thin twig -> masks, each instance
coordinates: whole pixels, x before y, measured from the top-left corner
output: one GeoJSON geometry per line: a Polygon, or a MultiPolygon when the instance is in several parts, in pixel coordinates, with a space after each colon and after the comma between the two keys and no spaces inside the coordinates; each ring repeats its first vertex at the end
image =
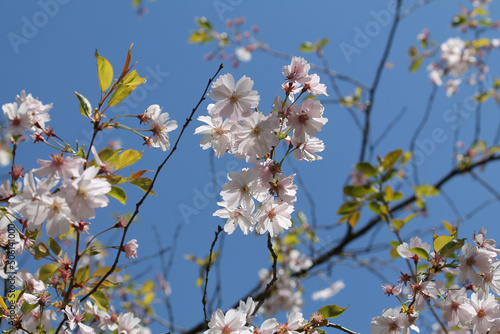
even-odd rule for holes
{"type": "Polygon", "coordinates": [[[207,297],[206,299],[207,292],[209,273],[212,261],[213,250],[217,241],[219,235],[223,230],[223,229],[219,224],[217,231],[215,232],[215,236],[213,241],[211,245],[208,261],[207,268],[206,266],[205,282],[203,295],[202,300],[204,314],[205,320],[206,328],[208,328],[208,323],[209,323],[207,315],[207,311],[206,307],[207,303],[207,297]]]}
{"type": "Polygon", "coordinates": [[[407,111],[407,107],[403,107],[400,111],[396,116],[386,127],[381,133],[379,137],[375,140],[373,142],[370,146],[369,150],[370,150],[368,161],[371,161],[373,155],[376,148],[385,137],[389,134],[392,129],[407,111]]]}
{"type": "Polygon", "coordinates": [[[274,284],[277,280],[277,255],[274,250],[272,245],[272,241],[270,233],[268,233],[268,238],[267,245],[273,259],[272,270],[272,279],[267,285],[264,291],[259,297],[258,303],[255,308],[251,315],[254,316],[258,311],[268,297],[270,296],[271,290],[274,284]]]}
{"type": "MultiPolygon", "coordinates": [[[[416,142],[420,134],[427,122],[429,118],[435,98],[437,91],[437,85],[433,85],[427,104],[427,106],[423,117],[421,121],[415,130],[409,144],[409,149],[412,154],[414,154],[416,142]]],[[[412,159],[412,164],[414,168],[414,174],[413,172],[415,186],[420,184],[418,173],[418,166],[416,162],[416,159],[412,159]]]]}
{"type": "Polygon", "coordinates": [[[394,40],[395,35],[400,19],[400,15],[402,0],[398,0],[396,7],[396,12],[395,16],[389,35],[384,51],[383,55],[377,68],[374,81],[372,86],[369,90],[369,104],[366,108],[365,113],[365,126],[364,124],[362,143],[359,161],[363,161],[365,158],[365,154],[368,143],[368,140],[370,132],[370,125],[371,111],[372,111],[375,99],[375,94],[377,90],[381,77],[384,68],[391,49],[392,44],[394,40]]]}
{"type": "Polygon", "coordinates": [[[353,334],[360,334],[356,332],[355,332],[344,327],[338,324],[329,323],[325,326],[328,327],[337,329],[346,333],[353,334]]]}

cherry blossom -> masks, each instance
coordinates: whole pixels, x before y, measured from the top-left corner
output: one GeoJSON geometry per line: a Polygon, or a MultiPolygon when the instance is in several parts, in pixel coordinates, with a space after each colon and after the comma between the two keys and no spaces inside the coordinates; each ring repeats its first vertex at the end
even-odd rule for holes
{"type": "Polygon", "coordinates": [[[208,96],[217,102],[213,108],[212,111],[214,117],[217,115],[230,118],[232,122],[237,122],[247,115],[250,109],[258,106],[260,98],[256,91],[252,89],[254,83],[251,79],[245,76],[239,79],[236,85],[232,74],[226,74],[219,77],[212,85],[212,90],[208,96]]]}
{"type": "Polygon", "coordinates": [[[212,314],[209,324],[208,325],[209,329],[204,332],[204,334],[242,334],[246,333],[247,329],[246,325],[246,314],[242,311],[238,311],[233,309],[229,309],[225,314],[219,309],[212,314]]]}
{"type": "Polygon", "coordinates": [[[219,202],[218,204],[223,207],[215,212],[213,215],[216,216],[227,219],[227,220],[224,226],[224,231],[229,234],[229,235],[233,233],[237,226],[239,226],[243,233],[247,234],[252,231],[253,231],[255,223],[255,219],[242,208],[241,207],[233,209],[227,208],[227,203],[219,202]]]}
{"type": "Polygon", "coordinates": [[[436,300],[435,304],[438,309],[442,310],[442,318],[448,322],[448,326],[453,327],[463,325],[471,318],[473,311],[472,307],[468,302],[467,293],[464,287],[463,289],[457,290],[450,290],[445,299],[443,300],[436,300]]]}
{"type": "Polygon", "coordinates": [[[27,104],[23,103],[18,106],[18,104],[14,102],[15,103],[8,103],[3,105],[2,109],[6,117],[8,126],[7,131],[15,135],[19,135],[28,130],[32,127],[32,123],[29,116],[29,109],[27,104]]]}
{"type": "Polygon", "coordinates": [[[394,334],[399,333],[404,334],[408,334],[410,325],[408,318],[404,313],[400,313],[400,309],[389,309],[384,310],[381,316],[376,317],[372,319],[371,327],[370,328],[373,334],[394,334]]]}
{"type": "Polygon", "coordinates": [[[254,198],[261,200],[266,197],[267,190],[258,181],[255,173],[253,169],[243,169],[241,173],[236,171],[228,174],[229,182],[223,185],[222,188],[221,195],[228,208],[233,209],[239,206],[251,214],[255,209],[255,205],[254,198]]]}
{"type": "Polygon", "coordinates": [[[232,138],[231,130],[232,124],[228,119],[223,120],[222,117],[199,116],[198,120],[207,124],[196,128],[194,135],[195,134],[201,134],[203,136],[199,145],[205,150],[212,147],[215,153],[218,158],[222,157],[231,148],[232,138]]]}
{"type": "Polygon", "coordinates": [[[153,105],[148,108],[147,112],[151,122],[149,126],[150,129],[153,133],[152,137],[148,141],[148,145],[156,148],[160,147],[163,151],[167,151],[170,147],[169,134],[167,133],[175,130],[178,126],[175,120],[168,121],[170,115],[166,112],[161,114],[161,108],[157,105],[153,105]]]}
{"type": "Polygon", "coordinates": [[[275,200],[272,196],[268,196],[262,203],[261,208],[256,212],[255,216],[256,222],[257,220],[256,230],[259,234],[270,233],[271,237],[277,236],[279,233],[283,233],[285,229],[291,228],[291,214],[294,210],[293,206],[289,205],[288,203],[275,200]]]}
{"type": "Polygon", "coordinates": [[[295,113],[290,115],[289,119],[290,125],[294,127],[294,136],[297,142],[304,143],[306,140],[306,134],[310,136],[315,136],[327,122],[326,118],[322,117],[324,109],[320,101],[314,101],[310,99],[306,99],[302,104],[300,113],[295,113]]]}
{"type": "Polygon", "coordinates": [[[130,257],[135,258],[137,258],[137,250],[138,246],[137,241],[136,239],[133,239],[131,240],[123,246],[123,251],[125,252],[126,256],[127,259],[130,260],[130,257]]]}
{"type": "Polygon", "coordinates": [[[111,186],[105,179],[97,178],[96,177],[99,171],[99,167],[91,166],[84,171],[79,177],[74,180],[64,180],[64,181],[61,187],[61,192],[68,203],[71,211],[71,215],[74,220],[83,220],[95,217],[95,208],[107,206],[108,200],[105,194],[111,190],[111,186]]]}

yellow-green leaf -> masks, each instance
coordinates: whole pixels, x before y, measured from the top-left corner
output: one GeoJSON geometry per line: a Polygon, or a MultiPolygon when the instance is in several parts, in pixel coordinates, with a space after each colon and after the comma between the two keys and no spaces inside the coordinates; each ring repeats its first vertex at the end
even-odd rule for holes
{"type": "Polygon", "coordinates": [[[144,295],[143,300],[144,305],[146,306],[150,305],[153,300],[155,296],[155,292],[153,291],[154,292],[149,292],[144,295]]]}
{"type": "Polygon", "coordinates": [[[145,82],[145,79],[138,76],[137,71],[133,70],[125,76],[113,93],[108,103],[109,107],[115,106],[122,102],[126,98],[127,98],[134,89],[139,85],[145,82]]]}
{"type": "Polygon", "coordinates": [[[377,175],[377,171],[375,167],[368,162],[359,162],[355,167],[357,170],[363,174],[368,177],[376,177],[377,175]]]}
{"type": "Polygon", "coordinates": [[[35,259],[38,260],[44,258],[50,254],[48,246],[43,242],[40,243],[34,247],[35,251],[35,259]]]}
{"type": "Polygon", "coordinates": [[[98,306],[98,307],[107,312],[109,308],[109,301],[107,297],[102,290],[96,290],[90,297],[98,306]]]}
{"type": "Polygon", "coordinates": [[[82,282],[85,282],[89,277],[89,267],[87,264],[87,266],[79,268],[75,276],[75,283],[78,284],[82,282]]]}
{"type": "Polygon", "coordinates": [[[457,250],[461,248],[464,244],[465,243],[465,239],[453,239],[445,245],[443,246],[439,252],[439,253],[442,257],[446,257],[450,256],[457,250]]]}
{"type": "Polygon", "coordinates": [[[410,248],[409,251],[414,254],[418,255],[418,256],[427,260],[429,260],[429,256],[428,252],[424,249],[419,247],[413,247],[415,248],[410,248]]]}
{"type": "Polygon", "coordinates": [[[452,225],[446,221],[442,220],[442,222],[447,231],[451,234],[449,235],[455,235],[456,232],[452,225]]]}
{"type": "MultiPolygon", "coordinates": [[[[111,270],[111,267],[109,266],[105,267],[102,267],[97,269],[91,276],[91,278],[103,276],[111,270]]],[[[113,273],[115,273],[120,271],[123,269],[115,268],[113,271],[113,273]]]]}
{"type": "Polygon", "coordinates": [[[329,318],[335,318],[341,315],[349,306],[349,304],[347,307],[343,308],[339,306],[335,305],[326,305],[319,309],[317,313],[322,315],[322,317],[326,319],[329,318]]]}
{"type": "Polygon", "coordinates": [[[121,203],[125,205],[126,203],[126,195],[125,191],[121,188],[116,186],[111,186],[111,190],[106,194],[116,199],[121,203]]]}
{"type": "Polygon", "coordinates": [[[140,291],[143,294],[153,291],[155,286],[153,281],[151,280],[146,280],[143,284],[140,291]]]}
{"type": "Polygon", "coordinates": [[[398,231],[404,226],[405,222],[403,220],[399,219],[392,219],[392,221],[391,221],[395,227],[398,231]]]}
{"type": "Polygon", "coordinates": [[[42,281],[46,281],[51,276],[58,270],[58,266],[54,265],[56,264],[48,263],[50,264],[46,264],[39,269],[39,279],[42,281]]]}
{"type": "MultiPolygon", "coordinates": [[[[147,192],[147,191],[151,185],[152,181],[152,180],[148,178],[144,178],[140,177],[140,178],[133,179],[128,182],[137,186],[142,190],[145,192],[147,192]]],[[[152,189],[149,194],[156,195],[156,194],[152,189]]]]}
{"type": "Polygon", "coordinates": [[[354,201],[348,201],[344,203],[343,203],[339,209],[338,208],[337,214],[341,215],[344,214],[350,213],[352,212],[362,205],[361,203],[354,201]]]}
{"type": "Polygon", "coordinates": [[[78,98],[80,105],[80,112],[83,116],[88,117],[92,117],[92,108],[90,103],[84,96],[80,94],[75,91],[74,93],[77,98],[78,98]]]}
{"type": "Polygon", "coordinates": [[[132,149],[129,149],[120,154],[118,158],[118,161],[115,167],[116,170],[119,170],[125,167],[127,167],[135,163],[140,160],[142,156],[142,152],[139,152],[132,149]]]}
{"type": "Polygon", "coordinates": [[[110,86],[113,80],[113,70],[112,66],[108,60],[98,54],[97,50],[96,49],[95,55],[97,62],[98,75],[100,88],[102,92],[103,91],[107,90],[110,86]]]}
{"type": "Polygon", "coordinates": [[[0,296],[0,307],[7,313],[9,313],[9,310],[4,300],[4,299],[5,298],[0,296]]]}
{"type": "Polygon", "coordinates": [[[361,215],[360,211],[355,211],[349,215],[348,222],[349,223],[351,227],[355,227],[357,224],[359,220],[361,215]]]}
{"type": "Polygon", "coordinates": [[[53,239],[50,236],[48,242],[50,248],[52,251],[56,256],[60,256],[62,252],[61,248],[57,242],[53,239]]]}
{"type": "Polygon", "coordinates": [[[403,151],[402,149],[397,149],[387,154],[384,158],[382,162],[382,167],[387,171],[391,169],[396,163],[401,156],[403,151]]]}
{"type": "Polygon", "coordinates": [[[481,39],[474,40],[472,43],[473,47],[477,49],[478,48],[488,46],[490,45],[490,40],[487,38],[479,38],[481,39]]]}
{"type": "Polygon", "coordinates": [[[438,236],[440,237],[435,238],[433,242],[434,251],[437,252],[438,252],[447,244],[455,238],[452,236],[438,236]]]}

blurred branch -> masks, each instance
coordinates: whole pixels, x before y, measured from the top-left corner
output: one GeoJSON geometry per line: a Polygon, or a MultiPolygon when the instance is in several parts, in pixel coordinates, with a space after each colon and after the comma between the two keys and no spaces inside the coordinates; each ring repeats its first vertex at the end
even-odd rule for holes
{"type": "Polygon", "coordinates": [[[398,0],[396,5],[396,9],[395,16],[389,35],[384,51],[383,55],[377,68],[374,81],[371,88],[369,90],[369,103],[366,108],[365,113],[365,123],[363,131],[363,135],[361,149],[359,161],[363,161],[365,158],[366,149],[368,144],[368,140],[370,132],[370,123],[371,113],[375,101],[375,97],[376,93],[381,77],[384,68],[391,49],[392,44],[394,40],[395,35],[400,19],[400,15],[402,0],[398,0]]]}
{"type": "MultiPolygon", "coordinates": [[[[433,85],[427,104],[427,106],[423,117],[421,121],[415,130],[412,137],[410,141],[409,149],[412,154],[414,154],[416,142],[420,134],[427,122],[429,118],[430,114],[437,91],[437,85],[433,85]]],[[[418,173],[418,166],[414,158],[411,162],[414,168],[414,174],[413,172],[415,186],[420,184],[418,173]]]]}

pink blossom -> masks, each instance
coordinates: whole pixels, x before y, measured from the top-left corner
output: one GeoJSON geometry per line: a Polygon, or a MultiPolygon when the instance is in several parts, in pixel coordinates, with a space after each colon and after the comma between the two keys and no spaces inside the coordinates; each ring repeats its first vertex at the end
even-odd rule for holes
{"type": "Polygon", "coordinates": [[[130,260],[130,257],[135,258],[137,258],[137,250],[138,246],[137,241],[136,239],[133,239],[123,246],[123,250],[126,254],[126,258],[130,260]]]}
{"type": "Polygon", "coordinates": [[[246,115],[247,115],[250,108],[257,108],[260,98],[256,91],[252,89],[254,83],[251,79],[245,76],[239,79],[236,85],[232,74],[226,74],[219,77],[212,85],[212,90],[208,96],[217,102],[212,110],[214,116],[218,115],[230,118],[232,122],[236,122],[242,119],[246,115]]]}

